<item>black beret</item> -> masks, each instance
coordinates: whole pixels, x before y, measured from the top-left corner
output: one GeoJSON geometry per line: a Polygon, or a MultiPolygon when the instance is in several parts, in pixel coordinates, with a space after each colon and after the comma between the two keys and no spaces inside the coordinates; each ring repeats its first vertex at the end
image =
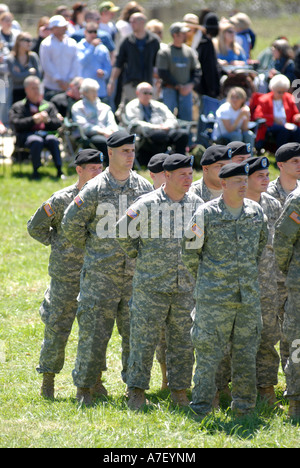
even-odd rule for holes
{"type": "Polygon", "coordinates": [[[74,162],[75,162],[75,165],[92,164],[102,164],[104,159],[103,153],[101,151],[94,149],[88,148],[90,149],[86,149],[78,150],[80,151],[76,154],[74,162]]]}
{"type": "Polygon", "coordinates": [[[222,145],[213,145],[206,149],[206,150],[202,156],[200,164],[203,166],[208,165],[210,165],[222,160],[231,160],[232,155],[232,151],[228,146],[222,145]]]}
{"type": "Polygon", "coordinates": [[[228,144],[227,146],[232,149],[232,157],[236,156],[237,155],[250,155],[251,153],[251,145],[250,143],[246,143],[239,141],[233,141],[229,143],[228,144]]]}
{"type": "Polygon", "coordinates": [[[172,171],[180,168],[191,167],[193,166],[194,158],[194,156],[186,155],[175,153],[176,154],[167,155],[167,156],[163,164],[163,169],[167,171],[172,171]]]}
{"type": "Polygon", "coordinates": [[[228,178],[236,176],[248,176],[249,170],[249,165],[246,161],[242,163],[230,163],[222,167],[219,173],[219,177],[222,178],[228,178]]]}
{"type": "Polygon", "coordinates": [[[294,157],[300,157],[300,144],[295,142],[291,142],[293,143],[288,143],[283,145],[277,149],[275,153],[275,157],[277,162],[285,162],[294,157]]]}
{"type": "Polygon", "coordinates": [[[107,146],[111,148],[115,148],[120,147],[126,144],[130,144],[135,143],[136,135],[134,134],[130,134],[126,131],[124,130],[115,131],[112,135],[107,138],[107,146]]]}
{"type": "Polygon", "coordinates": [[[254,157],[248,158],[245,162],[249,164],[249,176],[255,172],[260,170],[264,170],[268,168],[269,166],[269,161],[267,157],[263,156],[259,157],[254,157]]]}
{"type": "Polygon", "coordinates": [[[163,164],[164,160],[166,159],[167,155],[166,153],[159,153],[153,156],[152,156],[148,163],[147,168],[153,173],[159,173],[164,171],[163,164]]]}

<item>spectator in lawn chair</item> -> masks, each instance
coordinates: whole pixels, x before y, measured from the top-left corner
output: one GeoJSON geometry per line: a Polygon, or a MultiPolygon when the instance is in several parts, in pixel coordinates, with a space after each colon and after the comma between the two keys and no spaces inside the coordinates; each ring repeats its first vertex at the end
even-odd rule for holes
{"type": "Polygon", "coordinates": [[[55,133],[62,124],[62,116],[59,115],[54,104],[43,99],[43,93],[40,78],[33,76],[28,76],[24,82],[24,87],[26,95],[25,99],[14,104],[10,110],[9,116],[11,124],[16,134],[17,140],[17,145],[29,149],[31,155],[33,167],[33,178],[36,179],[40,177],[38,170],[41,165],[41,154],[43,149],[47,148],[50,152],[57,170],[57,177],[64,177],[62,171],[62,163],[59,145],[59,141],[55,133]]]}

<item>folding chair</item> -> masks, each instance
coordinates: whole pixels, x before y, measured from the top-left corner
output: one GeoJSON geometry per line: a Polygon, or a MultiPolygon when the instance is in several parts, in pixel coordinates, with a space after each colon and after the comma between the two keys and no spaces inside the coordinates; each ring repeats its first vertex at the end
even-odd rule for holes
{"type": "Polygon", "coordinates": [[[90,147],[94,149],[98,149],[96,147],[85,134],[82,127],[78,124],[69,119],[70,118],[65,117],[64,122],[61,128],[60,135],[62,141],[64,154],[66,159],[70,162],[69,167],[73,166],[76,155],[80,149],[90,147]]]}
{"type": "Polygon", "coordinates": [[[206,149],[213,143],[212,136],[214,125],[216,121],[216,112],[220,105],[224,103],[226,99],[220,99],[209,97],[211,96],[203,95],[201,97],[201,108],[199,118],[197,134],[197,143],[203,145],[206,149]]]}

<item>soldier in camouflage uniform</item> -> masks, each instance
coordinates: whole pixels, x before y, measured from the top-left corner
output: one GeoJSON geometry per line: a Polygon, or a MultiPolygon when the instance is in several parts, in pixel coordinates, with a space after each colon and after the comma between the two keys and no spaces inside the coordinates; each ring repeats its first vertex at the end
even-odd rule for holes
{"type": "Polygon", "coordinates": [[[181,241],[184,228],[199,204],[204,203],[201,199],[188,191],[192,182],[192,157],[183,155],[174,154],[167,157],[163,165],[166,173],[166,184],[152,193],[140,198],[130,207],[118,226],[124,223],[129,231],[126,237],[119,236],[118,241],[126,253],[132,258],[137,258],[133,284],[133,294],[130,306],[131,315],[130,334],[130,352],[127,381],[129,392],[128,407],[137,410],[145,404],[144,391],[149,388],[150,376],[155,350],[159,340],[161,328],[165,323],[167,347],[166,355],[168,380],[173,402],[182,406],[189,404],[185,390],[190,387],[193,367],[193,349],[190,337],[191,319],[190,315],[194,307],[193,290],[195,285],[193,279],[181,260],[181,241]]]}
{"type": "MultiPolygon", "coordinates": [[[[153,182],[153,186],[154,190],[159,189],[164,182],[165,184],[165,172],[163,167],[163,163],[168,154],[164,153],[159,153],[153,156],[152,156],[148,163],[147,167],[150,173],[150,176],[153,182]]],[[[165,325],[163,325],[161,330],[159,342],[156,349],[156,358],[160,365],[162,376],[162,381],[161,390],[167,389],[168,387],[167,373],[166,362],[166,344],[165,329],[165,325]]]]}
{"type": "MultiPolygon", "coordinates": [[[[279,201],[283,207],[287,197],[293,190],[300,187],[300,183],[298,179],[300,179],[300,147],[299,143],[287,143],[278,148],[275,154],[277,165],[280,171],[280,175],[274,181],[270,182],[267,192],[268,193],[279,201]]],[[[287,297],[287,292],[284,275],[278,270],[277,274],[278,278],[279,317],[281,328],[284,320],[284,307],[287,297]]],[[[282,334],[280,342],[280,352],[282,367],[284,369],[286,365],[289,354],[289,349],[288,344],[285,340],[284,334],[282,334]]]]}
{"type": "Polygon", "coordinates": [[[40,314],[45,326],[44,339],[41,351],[39,364],[37,371],[43,375],[43,382],[41,392],[44,397],[54,398],[54,380],[55,374],[60,372],[64,364],[66,344],[76,315],[80,273],[83,262],[83,250],[72,246],[61,229],[61,223],[65,210],[74,198],[78,195],[81,188],[86,182],[100,173],[103,167],[103,154],[96,150],[88,149],[78,153],[75,158],[76,170],[79,177],[78,182],[53,194],[49,200],[44,202],[28,222],[27,227],[30,236],[47,246],[51,245],[51,252],[49,262],[49,273],[51,281],[40,309],[40,314]]]}
{"type": "Polygon", "coordinates": [[[240,163],[251,157],[252,150],[251,145],[250,143],[246,143],[239,141],[233,141],[227,144],[227,145],[230,149],[231,147],[232,153],[231,162],[238,163],[240,163]]]}
{"type": "Polygon", "coordinates": [[[276,264],[273,243],[275,224],[281,213],[281,203],[273,197],[266,193],[269,182],[269,160],[265,157],[254,158],[248,158],[249,167],[248,188],[246,193],[246,197],[260,204],[268,220],[269,236],[267,245],[262,254],[259,264],[259,279],[261,295],[261,306],[263,322],[263,327],[261,336],[261,340],[257,355],[257,383],[258,391],[261,397],[266,399],[270,404],[274,405],[276,401],[274,387],[278,382],[279,356],[275,348],[280,339],[280,332],[278,312],[279,306],[277,284],[276,264]]]}
{"type": "Polygon", "coordinates": [[[221,182],[218,175],[220,170],[223,166],[231,161],[232,154],[232,150],[223,145],[212,145],[205,151],[201,159],[201,163],[203,170],[203,177],[192,184],[191,189],[193,192],[206,202],[216,198],[222,194],[221,182]]]}
{"type": "Polygon", "coordinates": [[[285,394],[289,400],[290,405],[289,409],[289,413],[292,418],[300,419],[300,375],[299,352],[300,324],[300,219],[300,189],[297,189],[288,196],[281,216],[276,224],[274,244],[276,259],[280,269],[286,277],[286,284],[288,295],[285,311],[283,327],[283,332],[289,345],[289,355],[285,371],[287,386],[285,394]]]}
{"type": "Polygon", "coordinates": [[[152,190],[151,184],[145,179],[132,171],[135,154],[135,136],[123,131],[117,131],[107,139],[109,162],[109,167],[98,177],[88,183],[82,190],[79,197],[71,203],[62,221],[62,226],[66,236],[75,246],[86,249],[81,277],[79,303],[77,314],[79,326],[79,340],[73,380],[76,387],[78,401],[87,405],[91,403],[91,388],[96,385],[96,393],[106,394],[101,381],[102,372],[106,369],[106,352],[108,343],[111,337],[115,321],[122,339],[122,379],[126,382],[127,361],[129,354],[129,315],[128,302],[132,293],[132,278],[135,265],[125,254],[116,241],[115,226],[117,221],[135,199],[152,190]]]}
{"type": "Polygon", "coordinates": [[[238,164],[230,163],[222,168],[219,175],[222,179],[223,195],[216,199],[201,206],[192,219],[184,237],[182,259],[196,279],[196,308],[192,330],[192,339],[196,352],[196,368],[194,378],[193,399],[191,407],[196,413],[203,414],[210,412],[216,391],[215,379],[218,366],[230,342],[232,351],[232,408],[240,414],[244,414],[254,409],[256,402],[256,354],[262,325],[258,275],[258,262],[267,241],[268,234],[267,221],[262,209],[257,203],[245,198],[247,184],[249,165],[245,163],[238,164]]]}

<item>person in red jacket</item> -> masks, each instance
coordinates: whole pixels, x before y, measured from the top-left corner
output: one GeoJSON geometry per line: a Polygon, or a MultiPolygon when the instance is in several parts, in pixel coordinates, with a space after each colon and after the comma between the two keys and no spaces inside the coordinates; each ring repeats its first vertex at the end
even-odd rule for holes
{"type": "Polygon", "coordinates": [[[258,150],[263,148],[266,135],[267,132],[272,135],[276,142],[277,148],[289,142],[300,142],[300,114],[295,102],[293,95],[288,92],[290,88],[290,81],[286,76],[278,74],[271,79],[269,84],[270,92],[259,97],[257,106],[254,112],[254,120],[261,118],[266,119],[266,123],[258,129],[256,141],[256,147],[258,150]]]}

